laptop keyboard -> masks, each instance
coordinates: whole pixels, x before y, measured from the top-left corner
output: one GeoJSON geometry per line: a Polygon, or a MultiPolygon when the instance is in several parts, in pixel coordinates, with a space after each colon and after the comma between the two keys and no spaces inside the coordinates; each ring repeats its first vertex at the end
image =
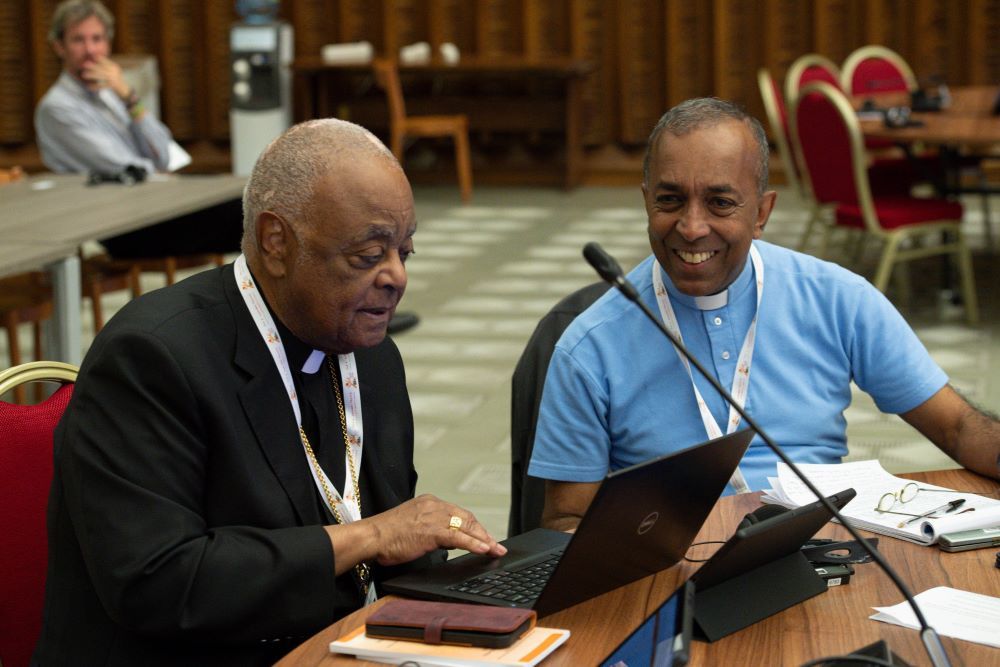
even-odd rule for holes
{"type": "Polygon", "coordinates": [[[539,561],[517,569],[509,570],[498,570],[476,576],[449,587],[449,590],[479,595],[516,604],[527,603],[537,599],[564,552],[560,550],[539,561]]]}

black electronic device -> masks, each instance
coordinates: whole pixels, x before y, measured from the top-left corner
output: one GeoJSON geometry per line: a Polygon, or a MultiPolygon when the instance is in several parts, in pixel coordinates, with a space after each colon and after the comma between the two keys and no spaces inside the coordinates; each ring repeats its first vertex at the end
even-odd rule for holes
{"type": "Polygon", "coordinates": [[[911,94],[911,110],[917,112],[938,112],[943,109],[945,100],[944,96],[938,93],[930,93],[923,89],[916,89],[911,94]]]}
{"type": "Polygon", "coordinates": [[[119,172],[109,173],[93,171],[88,174],[87,185],[93,186],[105,183],[117,183],[125,185],[132,185],[146,181],[147,173],[144,168],[133,165],[129,165],[119,172]]]}
{"type": "Polygon", "coordinates": [[[650,615],[598,665],[605,667],[617,667],[624,665],[631,667],[683,667],[689,661],[696,595],[696,588],[692,581],[687,581],[650,615]]]}
{"type": "MultiPolygon", "coordinates": [[[[698,637],[714,641],[825,591],[828,585],[801,551],[802,547],[833,516],[826,502],[816,501],[740,528],[692,578],[696,585],[695,625],[698,637]]],[[[839,509],[856,496],[855,489],[848,489],[825,499],[839,509]]]]}
{"type": "Polygon", "coordinates": [[[844,526],[853,538],[859,542],[891,579],[912,609],[920,627],[920,638],[934,667],[950,666],[950,662],[938,635],[928,623],[922,611],[915,601],[912,593],[896,572],[889,565],[877,550],[871,547],[862,536],[821,493],[784,452],[733,397],[676,336],[674,336],[639,297],[635,287],[626,279],[618,263],[595,242],[585,244],[582,254],[602,278],[617,288],[624,296],[637,305],[644,314],[691,364],[738,413],[746,424],[758,434],[765,443],[775,454],[831,512],[844,526]]]}
{"type": "Polygon", "coordinates": [[[499,559],[470,553],[384,582],[385,592],[420,598],[530,608],[543,617],[665,569],[681,560],[726,486],[754,435],[746,429],[607,474],[574,534],[539,528],[502,541],[509,551],[499,559]]]}
{"type": "Polygon", "coordinates": [[[828,588],[847,584],[854,573],[854,567],[850,564],[842,564],[815,566],[814,565],[816,573],[825,581],[828,588]]]}
{"type": "Polygon", "coordinates": [[[941,550],[949,552],[956,552],[996,546],[1000,546],[1000,527],[991,527],[943,534],[939,536],[938,541],[941,550]]]}

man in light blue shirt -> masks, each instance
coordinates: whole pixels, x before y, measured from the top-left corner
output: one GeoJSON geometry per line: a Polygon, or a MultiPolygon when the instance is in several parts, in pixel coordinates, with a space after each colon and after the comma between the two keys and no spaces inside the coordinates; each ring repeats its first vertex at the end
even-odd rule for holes
{"type": "MultiPolygon", "coordinates": [[[[695,355],[797,462],[838,462],[847,452],[844,410],[850,403],[850,381],[871,394],[882,411],[897,413],[965,467],[995,478],[1000,476],[1000,423],[969,405],[947,383],[947,379],[893,306],[864,279],[836,265],[759,241],[777,195],[767,189],[768,142],[760,123],[727,101],[702,99],[685,102],[666,113],[653,131],[648,144],[643,185],[652,255],[629,274],[643,301],[677,332],[695,355]]],[[[574,528],[591,501],[601,479],[609,472],[746,426],[695,369],[691,369],[637,307],[612,289],[570,325],[555,348],[545,383],[529,474],[547,479],[543,526],[560,529],[574,528]]],[[[757,436],[746,454],[729,492],[760,489],[774,472],[776,459],[757,436]]]]}

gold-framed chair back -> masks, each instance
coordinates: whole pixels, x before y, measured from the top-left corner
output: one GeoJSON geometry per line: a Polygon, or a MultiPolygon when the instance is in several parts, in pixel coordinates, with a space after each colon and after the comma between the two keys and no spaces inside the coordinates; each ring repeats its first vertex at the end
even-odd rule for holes
{"type": "Polygon", "coordinates": [[[813,81],[826,81],[836,86],[840,86],[840,69],[837,64],[827,57],[817,53],[807,53],[797,58],[790,67],[786,75],[784,88],[786,105],[791,105],[792,101],[798,97],[800,89],[805,85],[813,81]]]}
{"type": "Polygon", "coordinates": [[[866,45],[855,50],[846,58],[841,68],[840,87],[850,95],[861,95],[884,92],[912,92],[920,86],[912,69],[902,56],[887,47],[880,45],[866,45]]]}
{"type": "Polygon", "coordinates": [[[79,371],[77,366],[62,362],[42,360],[25,363],[0,371],[0,396],[27,383],[43,381],[64,382],[75,382],[79,371]]]}

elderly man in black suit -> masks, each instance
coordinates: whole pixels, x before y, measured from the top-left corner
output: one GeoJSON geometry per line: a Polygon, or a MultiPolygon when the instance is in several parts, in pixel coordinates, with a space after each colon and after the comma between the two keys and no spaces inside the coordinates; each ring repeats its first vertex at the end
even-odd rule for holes
{"type": "Polygon", "coordinates": [[[132,301],[101,331],[84,361],[71,403],[56,433],[56,469],[49,510],[50,549],[44,626],[34,659],[40,664],[135,665],[270,664],[307,636],[376,597],[379,582],[394,571],[440,555],[442,547],[498,556],[505,552],[468,511],[428,495],[414,498],[413,426],[402,361],[385,330],[406,285],[405,259],[412,253],[416,225],[411,187],[391,153],[365,129],[336,119],[300,123],[278,138],[261,156],[245,189],[243,255],[235,262],[132,301]]]}

